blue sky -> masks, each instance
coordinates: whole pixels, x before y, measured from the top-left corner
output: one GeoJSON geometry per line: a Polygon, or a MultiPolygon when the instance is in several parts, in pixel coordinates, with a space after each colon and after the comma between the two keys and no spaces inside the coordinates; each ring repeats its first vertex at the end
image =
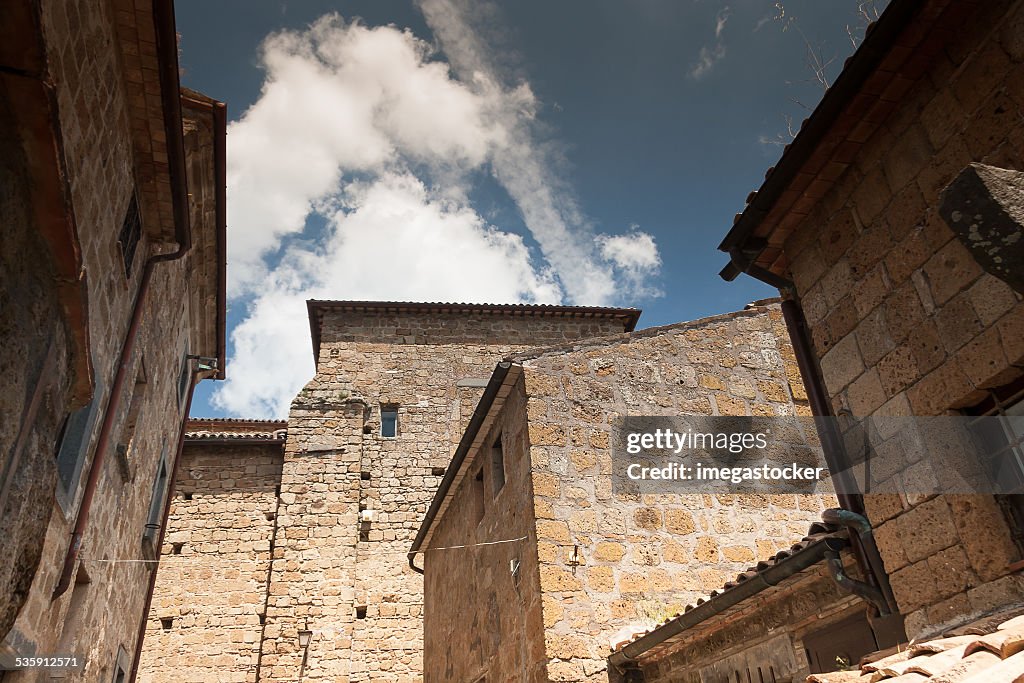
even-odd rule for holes
{"type": "Polygon", "coordinates": [[[313,373],[304,298],[554,302],[642,307],[641,328],[735,310],[775,291],[746,277],[726,284],[717,275],[726,257],[715,249],[747,197],[778,158],[790,116],[798,125],[823,92],[806,63],[808,42],[816,48],[833,78],[852,46],[846,29],[862,30],[855,0],[785,2],[784,18],[775,3],[671,0],[478,2],[446,0],[293,3],[177,0],[182,83],[227,103],[229,115],[229,311],[228,381],[199,384],[193,415],[284,416],[289,399],[313,373]]]}

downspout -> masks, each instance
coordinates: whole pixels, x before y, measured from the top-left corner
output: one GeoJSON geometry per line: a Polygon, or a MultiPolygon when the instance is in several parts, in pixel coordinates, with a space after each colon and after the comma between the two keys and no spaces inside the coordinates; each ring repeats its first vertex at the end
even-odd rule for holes
{"type": "Polygon", "coordinates": [[[131,667],[131,683],[135,681],[137,677],[142,648],[158,572],[158,564],[167,528],[167,522],[171,505],[176,489],[176,484],[181,462],[186,430],[195,387],[198,381],[197,376],[202,373],[215,371],[197,367],[191,371],[191,375],[188,396],[182,415],[174,462],[169,478],[169,482],[161,516],[161,525],[159,535],[155,547],[156,558],[154,565],[150,567],[150,576],[141,620],[136,639],[136,644],[131,667]]]}
{"type": "Polygon", "coordinates": [[[65,593],[71,584],[93,500],[123,396],[123,386],[126,379],[145,306],[153,271],[157,264],[181,259],[188,253],[191,247],[183,130],[181,125],[180,90],[178,71],[176,35],[172,0],[155,0],[153,4],[153,17],[156,34],[162,106],[167,144],[167,153],[171,182],[173,216],[178,247],[176,251],[151,257],[146,262],[132,312],[131,320],[119,358],[87,482],[65,558],[61,574],[51,599],[56,599],[65,593]]]}
{"type": "Polygon", "coordinates": [[[898,607],[865,513],[864,500],[849,472],[850,468],[842,439],[837,430],[829,396],[818,366],[803,312],[797,299],[795,285],[790,281],[756,265],[749,255],[738,249],[730,251],[731,262],[721,276],[727,279],[726,272],[731,270],[745,273],[780,290],[783,297],[781,305],[783,316],[819,435],[826,462],[835,482],[836,496],[841,509],[833,522],[851,526],[856,533],[851,536],[851,546],[858,565],[871,589],[880,592],[884,600],[877,608],[882,616],[898,613],[898,607]],[[861,532],[865,525],[869,533],[861,532]],[[863,522],[854,523],[855,517],[863,522]]]}

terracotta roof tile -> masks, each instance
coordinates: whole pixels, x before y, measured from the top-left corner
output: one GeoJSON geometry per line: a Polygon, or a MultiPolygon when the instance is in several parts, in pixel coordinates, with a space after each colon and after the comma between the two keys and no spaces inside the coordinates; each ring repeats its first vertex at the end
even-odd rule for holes
{"type": "Polygon", "coordinates": [[[287,426],[287,422],[278,420],[264,420],[229,418],[190,418],[187,424],[185,438],[189,441],[257,441],[261,440],[270,441],[279,441],[285,438],[287,426]]]}
{"type": "Polygon", "coordinates": [[[1024,616],[1010,617],[1008,613],[1023,611],[1022,606],[987,617],[955,630],[958,634],[912,645],[907,649],[872,661],[872,655],[865,656],[858,670],[811,675],[806,680],[810,683],[905,683],[913,681],[924,681],[930,683],[1024,683],[1024,616]],[[983,633],[965,633],[973,630],[983,633]]]}

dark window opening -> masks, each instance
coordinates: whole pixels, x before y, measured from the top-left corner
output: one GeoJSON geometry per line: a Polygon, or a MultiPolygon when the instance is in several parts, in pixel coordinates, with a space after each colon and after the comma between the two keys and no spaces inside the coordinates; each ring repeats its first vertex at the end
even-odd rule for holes
{"type": "Polygon", "coordinates": [[[367,614],[367,606],[356,606],[355,609],[356,619],[365,619],[367,614]]]}
{"type": "Polygon", "coordinates": [[[265,515],[266,520],[269,521],[273,521],[275,518],[275,513],[273,512],[267,512],[265,515]]]}
{"type": "Polygon", "coordinates": [[[193,493],[189,492],[187,492],[182,494],[182,498],[187,501],[191,501],[193,498],[193,493]]]}
{"type": "Polygon", "coordinates": [[[492,489],[492,495],[496,496],[505,483],[505,469],[501,435],[500,432],[490,450],[491,459],[492,489]]]}
{"type": "Polygon", "coordinates": [[[431,467],[431,475],[438,477],[443,477],[447,469],[443,467],[431,467]]]}
{"type": "Polygon", "coordinates": [[[359,530],[359,541],[363,542],[367,542],[370,540],[369,535],[369,530],[359,530]]]}
{"type": "Polygon", "coordinates": [[[124,264],[126,279],[131,277],[136,250],[141,237],[141,217],[136,196],[133,192],[119,235],[118,241],[124,264]]]}
{"type": "Polygon", "coordinates": [[[184,543],[172,543],[172,554],[177,555],[181,555],[184,543]]]}
{"type": "Polygon", "coordinates": [[[394,406],[381,406],[381,413],[380,436],[391,438],[397,436],[398,420],[398,409],[394,406]]]}
{"type": "Polygon", "coordinates": [[[364,471],[360,473],[360,479],[364,481],[369,481],[371,478],[371,473],[366,471],[364,471]]]}
{"type": "Polygon", "coordinates": [[[163,630],[170,630],[173,626],[173,618],[169,617],[160,617],[161,626],[163,630]]]}
{"type": "Polygon", "coordinates": [[[363,430],[363,434],[368,435],[372,433],[372,427],[369,425],[364,425],[363,430]]]}
{"type": "Polygon", "coordinates": [[[265,625],[266,620],[266,616],[263,612],[258,615],[259,624],[261,625],[265,625]]]}
{"type": "Polygon", "coordinates": [[[480,468],[471,483],[473,501],[476,514],[476,522],[478,523],[483,519],[485,512],[485,503],[483,473],[483,468],[480,468]]]}

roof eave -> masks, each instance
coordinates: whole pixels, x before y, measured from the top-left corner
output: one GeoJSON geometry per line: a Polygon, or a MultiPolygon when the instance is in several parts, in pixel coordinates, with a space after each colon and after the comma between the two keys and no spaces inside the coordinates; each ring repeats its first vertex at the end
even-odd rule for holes
{"type": "MultiPolygon", "coordinates": [[[[752,264],[763,245],[749,245],[750,239],[781,196],[817,149],[839,116],[889,52],[896,39],[924,5],[920,0],[893,0],[868,32],[859,47],[849,59],[839,75],[783,154],[718,247],[722,251],[734,256],[743,255],[752,264]]],[[[724,268],[722,275],[724,279],[734,279],[744,268],[738,263],[736,268],[724,268]]]]}

